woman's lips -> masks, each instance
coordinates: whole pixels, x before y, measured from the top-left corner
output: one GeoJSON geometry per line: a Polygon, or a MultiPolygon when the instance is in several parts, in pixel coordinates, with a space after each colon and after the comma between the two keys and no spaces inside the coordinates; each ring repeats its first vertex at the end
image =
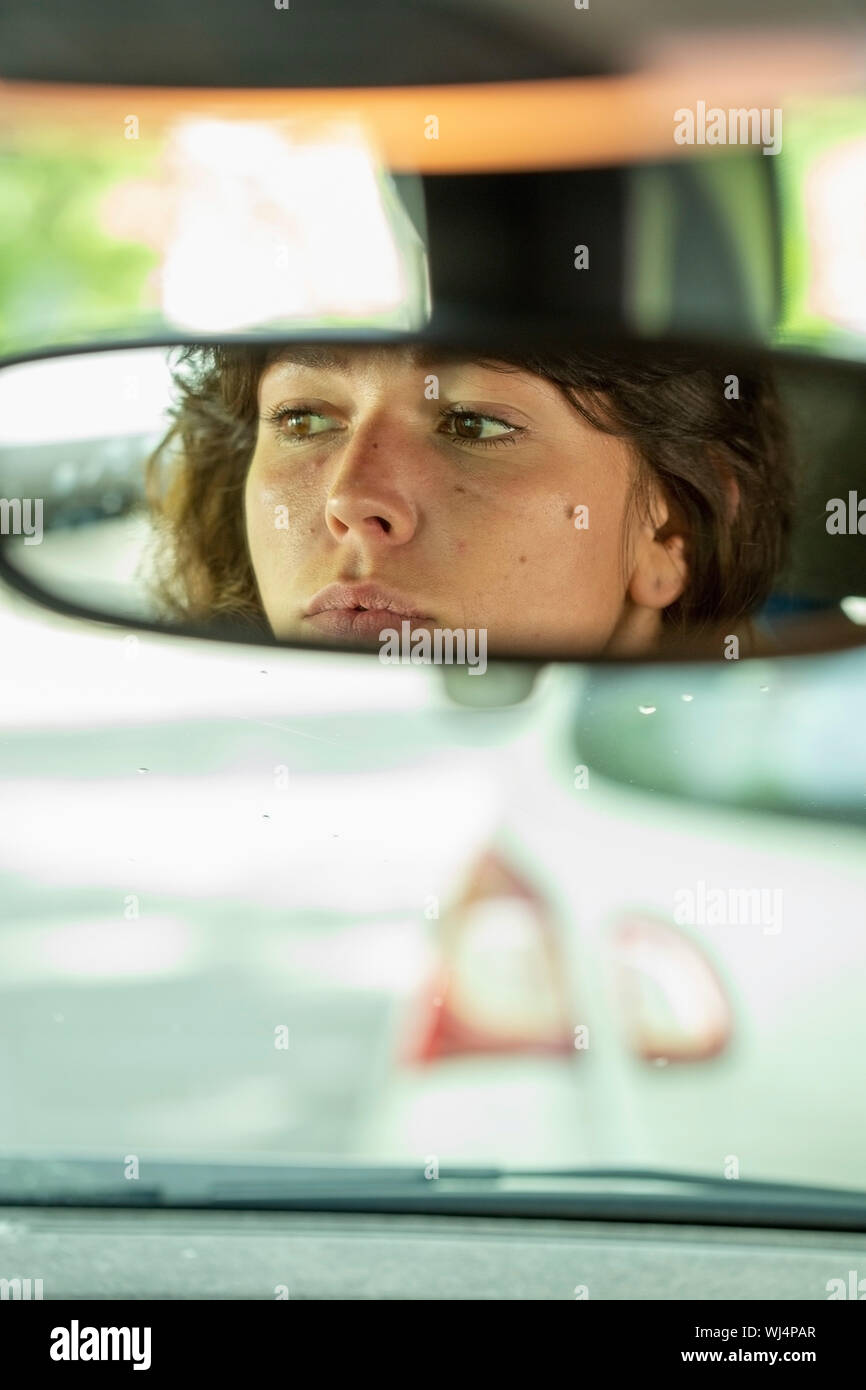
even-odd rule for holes
{"type": "Polygon", "coordinates": [[[407,620],[415,627],[421,627],[434,620],[424,613],[410,596],[391,589],[375,581],[357,582],[337,581],[327,586],[312,598],[303,617],[318,631],[333,636],[379,640],[381,632],[386,629],[401,630],[401,624],[407,620]]]}
{"type": "Polygon", "coordinates": [[[430,620],[417,616],[396,612],[386,609],[331,608],[309,615],[305,620],[318,631],[332,636],[379,640],[381,632],[387,629],[395,630],[400,634],[402,622],[407,621],[411,623],[412,630],[424,627],[430,620]]]}

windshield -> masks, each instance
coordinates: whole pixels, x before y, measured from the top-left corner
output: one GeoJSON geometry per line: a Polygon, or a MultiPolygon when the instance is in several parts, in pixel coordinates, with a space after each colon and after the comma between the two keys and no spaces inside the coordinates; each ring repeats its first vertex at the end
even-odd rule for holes
{"type": "MultiPolygon", "coordinates": [[[[755,773],[766,804],[772,784],[807,775],[793,753],[807,706],[825,708],[862,682],[863,656],[747,666],[712,740],[705,729],[718,675],[705,667],[671,668],[644,692],[627,672],[607,694],[584,667],[547,667],[525,700],[481,710],[455,704],[439,671],[385,668],[363,656],[257,651],[76,627],[63,641],[58,622],[10,601],[3,612],[4,640],[26,654],[14,683],[3,677],[8,736],[2,741],[0,1027],[3,1177],[8,1195],[110,1190],[130,1201],[172,1200],[165,1163],[228,1164],[235,1196],[267,1166],[266,1192],[282,1166],[321,1193],[373,1170],[378,1194],[399,1192],[457,1174],[647,1170],[716,1178],[733,1199],[739,1180],[863,1189],[866,1122],[856,1096],[861,1037],[863,826],[675,798],[598,768],[601,733],[639,760],[693,746],[739,792],[746,735],[766,716],[776,731],[755,773]],[[57,708],[51,670],[65,649],[65,707],[57,708]]],[[[836,737],[850,749],[843,780],[862,779],[862,739],[836,719],[836,737]]],[[[217,1200],[220,1184],[210,1169],[183,1188],[217,1200]]],[[[840,800],[825,780],[821,800],[840,800]]]]}

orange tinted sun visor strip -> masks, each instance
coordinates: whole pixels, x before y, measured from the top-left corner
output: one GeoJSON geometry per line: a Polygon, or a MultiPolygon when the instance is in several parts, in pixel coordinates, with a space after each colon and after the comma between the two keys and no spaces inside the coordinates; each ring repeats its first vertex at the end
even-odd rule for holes
{"type": "Polygon", "coordinates": [[[389,169],[426,174],[610,166],[698,152],[674,140],[675,111],[702,103],[707,107],[776,107],[786,97],[856,86],[862,79],[860,47],[811,39],[777,45],[752,41],[747,48],[729,44],[711,62],[706,50],[638,72],[598,78],[415,87],[339,89],[230,89],[88,86],[0,81],[0,111],[7,136],[20,128],[55,125],[122,130],[126,117],[137,116],[143,137],[156,136],[180,119],[207,117],[244,120],[327,119],[348,117],[361,122],[389,169]]]}

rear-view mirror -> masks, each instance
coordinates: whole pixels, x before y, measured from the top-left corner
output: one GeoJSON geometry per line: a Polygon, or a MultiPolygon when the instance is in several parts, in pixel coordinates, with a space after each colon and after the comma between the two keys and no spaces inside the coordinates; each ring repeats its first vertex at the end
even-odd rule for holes
{"type": "Polygon", "coordinates": [[[866,633],[866,368],[857,364],[704,345],[534,340],[461,343],[395,334],[377,339],[179,343],[90,350],[12,362],[0,370],[0,563],[5,580],[53,609],[125,625],[215,638],[372,651],[385,663],[459,665],[480,676],[491,659],[572,660],[736,659],[856,645],[866,633]]]}

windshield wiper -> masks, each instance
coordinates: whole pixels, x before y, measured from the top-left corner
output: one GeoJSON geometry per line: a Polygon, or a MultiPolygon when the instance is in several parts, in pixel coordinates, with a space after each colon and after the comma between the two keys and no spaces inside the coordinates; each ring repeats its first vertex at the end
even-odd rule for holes
{"type": "Polygon", "coordinates": [[[142,1180],[126,1180],[117,1161],[79,1157],[63,1160],[21,1157],[0,1159],[0,1205],[270,1210],[508,1217],[866,1231],[866,1191],[757,1180],[730,1180],[701,1174],[630,1168],[538,1169],[442,1166],[437,1178],[428,1179],[420,1167],[177,1161],[157,1160],[145,1164],[142,1180]]]}

